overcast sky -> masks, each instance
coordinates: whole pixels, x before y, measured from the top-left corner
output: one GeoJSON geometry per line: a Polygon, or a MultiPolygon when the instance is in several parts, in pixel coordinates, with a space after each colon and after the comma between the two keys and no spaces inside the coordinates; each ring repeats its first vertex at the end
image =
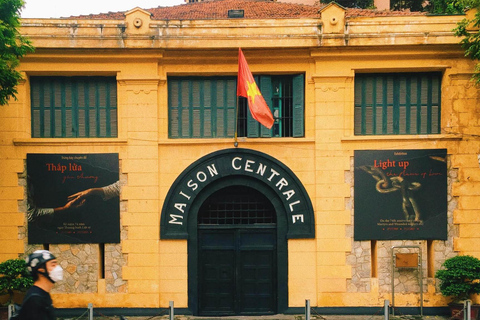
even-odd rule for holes
{"type": "Polygon", "coordinates": [[[25,0],[26,6],[21,10],[21,18],[53,18],[68,17],[73,15],[105,13],[110,12],[127,11],[138,6],[145,9],[154,8],[160,6],[170,6],[184,4],[185,0],[25,0]]]}

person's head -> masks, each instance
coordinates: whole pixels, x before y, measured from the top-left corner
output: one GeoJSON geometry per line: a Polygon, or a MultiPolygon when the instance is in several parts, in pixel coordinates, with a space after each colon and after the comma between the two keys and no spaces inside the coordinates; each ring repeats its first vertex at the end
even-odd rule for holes
{"type": "Polygon", "coordinates": [[[28,256],[26,260],[27,268],[30,272],[32,276],[34,281],[38,281],[42,275],[51,282],[54,283],[63,279],[63,270],[58,264],[56,257],[50,252],[46,250],[38,250],[28,256]]]}

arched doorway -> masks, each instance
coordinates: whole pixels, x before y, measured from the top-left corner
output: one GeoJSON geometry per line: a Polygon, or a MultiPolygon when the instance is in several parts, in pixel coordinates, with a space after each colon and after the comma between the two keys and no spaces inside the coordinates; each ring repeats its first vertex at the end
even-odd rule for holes
{"type": "MultiPolygon", "coordinates": [[[[216,151],[204,156],[187,167],[177,178],[168,191],[162,209],[160,225],[160,236],[161,240],[172,239],[184,239],[188,241],[188,308],[195,315],[235,315],[283,313],[288,309],[288,260],[287,239],[315,238],[315,223],[313,207],[307,192],[301,182],[290,168],[278,160],[264,153],[247,149],[235,148],[216,151]],[[216,305],[223,295],[222,290],[210,287],[215,281],[205,282],[204,279],[211,270],[217,278],[221,275],[221,271],[209,268],[208,259],[204,259],[204,255],[209,254],[215,259],[222,254],[218,252],[210,253],[205,251],[216,248],[234,251],[223,260],[247,261],[247,257],[256,263],[255,250],[261,251],[262,245],[266,251],[270,250],[271,262],[264,262],[264,266],[254,264],[251,268],[260,270],[268,264],[273,278],[268,293],[261,293],[250,288],[254,294],[248,296],[247,291],[249,273],[241,272],[242,264],[229,267],[234,274],[232,280],[227,286],[234,287],[224,295],[229,300],[216,305]],[[242,189],[250,197],[260,201],[265,208],[273,208],[276,225],[262,225],[256,217],[241,218],[239,223],[225,224],[221,227],[207,221],[203,212],[199,223],[199,212],[205,209],[204,203],[217,203],[230,194],[230,201],[235,201],[234,195],[244,186],[251,189],[242,189]],[[230,237],[230,248],[222,248],[228,237],[230,237]],[[255,223],[243,223],[249,219],[255,223]],[[264,195],[262,199],[258,194],[264,195]]],[[[247,212],[255,211],[242,202],[236,204],[241,208],[247,207],[247,212]]],[[[214,264],[222,264],[221,260],[214,264]]]]}
{"type": "Polygon", "coordinates": [[[285,214],[277,195],[262,183],[242,176],[219,180],[201,193],[192,208],[189,224],[189,307],[195,314],[209,316],[268,314],[280,313],[286,309],[288,292],[287,279],[287,250],[285,214]],[[195,224],[190,219],[196,219],[195,224]]]}

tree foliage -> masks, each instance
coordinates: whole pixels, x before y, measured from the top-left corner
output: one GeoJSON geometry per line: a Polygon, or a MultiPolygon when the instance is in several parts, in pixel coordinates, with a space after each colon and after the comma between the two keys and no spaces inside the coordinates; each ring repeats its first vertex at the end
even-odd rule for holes
{"type": "Polygon", "coordinates": [[[469,299],[472,294],[480,294],[480,260],[472,256],[465,255],[467,256],[458,256],[448,259],[442,264],[443,268],[437,271],[435,276],[440,280],[440,291],[445,296],[451,296],[455,297],[455,301],[459,301],[469,299]]]}
{"type": "Polygon", "coordinates": [[[463,14],[465,7],[470,5],[468,4],[474,0],[423,0],[425,1],[417,0],[391,0],[390,3],[391,10],[409,10],[413,12],[426,12],[434,14],[463,14]]]}
{"type": "Polygon", "coordinates": [[[424,11],[425,8],[422,1],[414,0],[391,0],[390,6],[392,11],[393,10],[403,10],[408,9],[411,11],[417,12],[424,11]]]}
{"type": "Polygon", "coordinates": [[[11,303],[13,296],[14,291],[25,291],[33,285],[33,280],[28,270],[27,269],[25,261],[21,259],[11,259],[0,263],[0,295],[8,294],[9,298],[7,304],[11,303]]]}
{"type": "Polygon", "coordinates": [[[16,87],[22,78],[21,74],[16,68],[18,67],[20,58],[30,52],[33,52],[33,47],[27,38],[21,35],[18,29],[20,26],[20,11],[24,4],[24,0],[1,0],[0,3],[0,105],[5,105],[11,97],[15,99],[17,92],[16,87]]]}
{"type": "Polygon", "coordinates": [[[425,11],[435,14],[463,14],[465,9],[466,4],[466,0],[430,0],[425,7],[425,11]]]}
{"type": "Polygon", "coordinates": [[[364,9],[373,8],[374,6],[374,0],[321,0],[320,3],[326,3],[335,2],[340,5],[346,8],[359,8],[364,9]]]}
{"type": "Polygon", "coordinates": [[[465,56],[468,57],[477,62],[475,68],[473,79],[477,85],[480,85],[480,62],[479,64],[480,57],[480,0],[469,0],[465,2],[465,9],[476,9],[476,13],[472,19],[465,18],[460,22],[455,30],[455,35],[463,38],[460,42],[462,47],[465,51],[465,56]]]}

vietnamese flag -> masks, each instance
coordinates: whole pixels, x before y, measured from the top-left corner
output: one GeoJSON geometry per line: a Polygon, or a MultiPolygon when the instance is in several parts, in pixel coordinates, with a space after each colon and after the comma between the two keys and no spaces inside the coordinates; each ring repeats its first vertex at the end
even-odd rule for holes
{"type": "Polygon", "coordinates": [[[240,47],[239,49],[239,62],[237,86],[237,96],[247,97],[248,101],[248,106],[253,118],[269,129],[273,127],[274,120],[273,116],[258,87],[249,68],[246,60],[240,47]]]}

